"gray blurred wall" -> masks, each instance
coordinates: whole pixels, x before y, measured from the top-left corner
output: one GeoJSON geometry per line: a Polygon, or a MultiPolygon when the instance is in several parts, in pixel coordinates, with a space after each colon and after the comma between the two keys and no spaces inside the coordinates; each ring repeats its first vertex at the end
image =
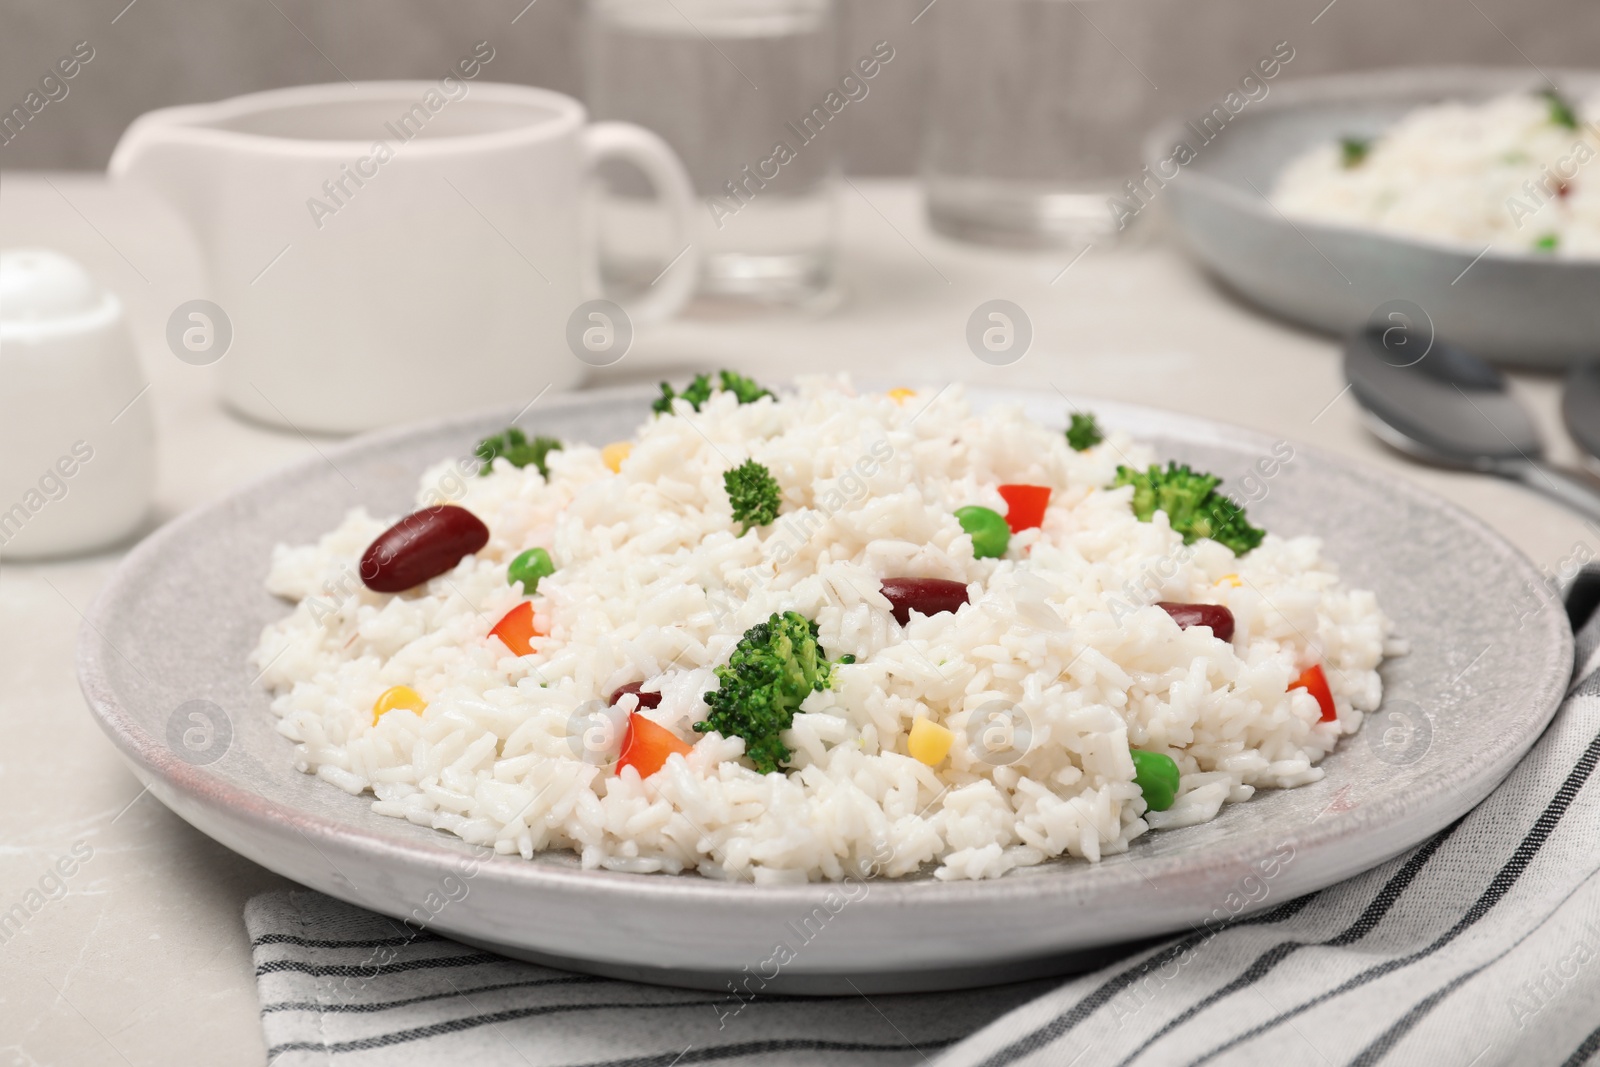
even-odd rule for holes
{"type": "MultiPolygon", "coordinates": [[[[404,77],[437,77],[476,41],[489,40],[496,50],[492,77],[582,94],[581,0],[306,0],[62,0],[0,0],[0,113],[8,112],[80,41],[88,41],[95,55],[67,85],[67,95],[46,105],[0,152],[0,168],[102,168],[127,122],[145,110],[298,83],[404,77]]],[[[1332,71],[1412,64],[1477,63],[1548,68],[1592,65],[1600,39],[1600,5],[1590,0],[1401,0],[1241,0],[1086,0],[1073,14],[1083,35],[1095,35],[1127,58],[1128,76],[1158,87],[1141,93],[1131,121],[1143,127],[1168,114],[1204,111],[1280,39],[1292,42],[1297,56],[1286,78],[1332,71]]],[[[987,3],[999,10],[1016,2],[1066,4],[1070,0],[933,0],[840,0],[844,54],[853,57],[881,38],[896,42],[897,62],[873,87],[874,105],[850,110],[839,125],[849,169],[862,174],[909,174],[916,166],[932,30],[944,4],[987,3]]]]}

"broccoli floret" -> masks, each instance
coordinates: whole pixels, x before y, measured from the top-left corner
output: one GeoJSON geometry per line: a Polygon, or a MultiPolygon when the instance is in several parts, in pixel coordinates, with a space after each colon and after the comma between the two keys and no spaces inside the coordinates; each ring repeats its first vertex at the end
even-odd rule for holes
{"type": "Polygon", "coordinates": [[[1260,544],[1265,532],[1248,524],[1243,508],[1215,490],[1222,482],[1216,476],[1191,470],[1188,466],[1170,462],[1164,471],[1156,464],[1143,473],[1124,466],[1118,466],[1115,486],[1134,485],[1132,508],[1138,520],[1149,522],[1157,509],[1167,512],[1171,527],[1182,535],[1186,545],[1200,538],[1210,538],[1228,547],[1238,555],[1243,555],[1260,544]]]}
{"type": "Polygon", "coordinates": [[[792,725],[795,712],[810,693],[823,691],[831,687],[832,667],[819,645],[817,624],[790,610],[748,629],[738,643],[727,664],[716,669],[719,688],[703,695],[711,710],[707,720],[693,724],[695,731],[742,737],[746,743],[745,754],[763,775],[781,769],[792,755],[779,736],[792,725]]]}
{"type": "Polygon", "coordinates": [[[1554,88],[1548,88],[1540,91],[1539,95],[1547,101],[1549,110],[1549,121],[1553,124],[1567,129],[1576,130],[1578,126],[1577,116],[1571,104],[1554,88]]]}
{"type": "Polygon", "coordinates": [[[474,454],[482,460],[479,475],[485,476],[491,473],[494,458],[503,457],[520,469],[532,464],[537,467],[541,475],[548,477],[547,457],[550,452],[563,449],[562,443],[557,439],[538,435],[530,442],[523,431],[512,426],[501,433],[485,438],[475,446],[474,454]]]}
{"type": "Polygon", "coordinates": [[[740,404],[752,403],[764,396],[774,396],[771,392],[749,378],[728,370],[723,370],[719,372],[722,389],[735,394],[740,404]]]}
{"type": "Polygon", "coordinates": [[[692,407],[697,411],[704,402],[709,399],[713,392],[713,388],[709,374],[698,374],[680,396],[689,401],[692,407]]]}
{"type": "Polygon", "coordinates": [[[781,489],[767,468],[753,460],[748,460],[743,464],[724,473],[724,485],[732,507],[734,519],[742,523],[741,535],[754,527],[768,524],[775,520],[779,512],[781,489]]]}
{"type": "Polygon", "coordinates": [[[1070,425],[1065,434],[1067,442],[1073,450],[1081,452],[1102,442],[1104,437],[1095,417],[1092,413],[1073,413],[1071,417],[1070,425]]]}
{"type": "Polygon", "coordinates": [[[679,398],[688,401],[695,411],[699,411],[701,405],[711,396],[713,390],[710,374],[698,374],[681,393],[675,392],[671,385],[664,381],[659,384],[663,395],[652,403],[652,411],[661,414],[670,414],[672,410],[672,400],[679,398]]]}
{"type": "Polygon", "coordinates": [[[1351,137],[1347,136],[1340,138],[1341,158],[1342,166],[1346,169],[1353,169],[1361,165],[1367,157],[1372,147],[1372,140],[1368,138],[1351,137]]]}
{"type": "MultiPolygon", "coordinates": [[[[711,374],[698,374],[680,394],[667,382],[659,383],[663,395],[652,402],[652,410],[659,414],[671,414],[673,400],[679,398],[687,400],[697,413],[702,405],[712,394],[714,390],[711,374]]],[[[749,378],[727,370],[719,371],[720,390],[733,393],[741,404],[751,403],[764,396],[774,396],[771,392],[749,378]]]]}

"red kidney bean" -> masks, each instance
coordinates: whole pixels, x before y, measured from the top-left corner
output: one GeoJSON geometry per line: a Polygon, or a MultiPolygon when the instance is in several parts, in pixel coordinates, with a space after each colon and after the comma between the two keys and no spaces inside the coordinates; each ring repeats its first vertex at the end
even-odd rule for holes
{"type": "Polygon", "coordinates": [[[451,505],[439,505],[422,509],[405,517],[376,538],[361,557],[359,574],[364,584],[377,593],[398,593],[412,588],[449,571],[464,557],[482,549],[489,539],[489,531],[485,524],[465,508],[451,505]]]}
{"type": "Polygon", "coordinates": [[[1159,602],[1155,605],[1167,612],[1182,629],[1192,626],[1210,626],[1215,637],[1226,642],[1232,640],[1235,628],[1235,621],[1230,609],[1221,605],[1168,602],[1159,602]]]}
{"type": "Polygon", "coordinates": [[[659,707],[663,695],[658,692],[642,692],[642,682],[633,682],[620,687],[611,694],[608,704],[615,705],[625,694],[634,694],[638,699],[640,708],[646,708],[653,709],[659,707]]]}
{"type": "Polygon", "coordinates": [[[969,602],[967,588],[963,583],[943,579],[910,577],[894,577],[881,580],[881,591],[890,602],[894,618],[902,625],[906,625],[913,609],[925,615],[932,615],[943,612],[953,612],[969,602]]]}

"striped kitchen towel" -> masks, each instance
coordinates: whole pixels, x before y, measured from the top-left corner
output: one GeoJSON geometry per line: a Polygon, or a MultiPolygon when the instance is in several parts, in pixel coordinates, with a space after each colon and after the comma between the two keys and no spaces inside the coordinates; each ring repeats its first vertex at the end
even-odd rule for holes
{"type": "Polygon", "coordinates": [[[599,979],[506,961],[309,892],[266,893],[247,906],[267,1041],[274,1064],[591,1065],[669,1067],[678,1064],[931,1064],[937,1067],[1062,1067],[1226,1064],[1579,1065],[1600,1052],[1600,779],[1600,626],[1598,617],[1580,631],[1577,682],[1547,733],[1501,787],[1469,814],[1409,853],[1349,881],[1217,928],[1191,933],[1076,979],[946,994],[829,998],[759,997],[729,1023],[727,997],[599,979]]]}
{"type": "Polygon", "coordinates": [[[924,1063],[946,1047],[1054,986],[1048,981],[945,994],[825,998],[768,996],[742,1002],[731,994],[659,987],[576,974],[510,960],[465,946],[309,890],[267,892],[248,901],[244,917],[252,943],[269,1063],[278,1067],[318,1064],[477,1067],[550,1067],[593,1063],[619,1067],[664,1067],[705,1063],[775,1067],[821,1063],[889,1067],[924,1063]]]}

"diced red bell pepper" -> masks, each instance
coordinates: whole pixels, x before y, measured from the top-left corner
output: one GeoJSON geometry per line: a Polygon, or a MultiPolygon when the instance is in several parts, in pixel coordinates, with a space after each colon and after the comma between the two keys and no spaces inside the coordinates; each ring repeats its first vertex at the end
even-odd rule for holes
{"type": "Polygon", "coordinates": [[[1012,533],[1039,527],[1042,522],[1052,491],[1050,487],[1021,484],[1007,484],[998,486],[998,491],[1008,505],[1006,520],[1012,533]]]}
{"type": "Polygon", "coordinates": [[[1306,669],[1288,688],[1304,688],[1315,698],[1321,710],[1320,722],[1335,721],[1337,717],[1337,709],[1323,669],[1320,665],[1314,665],[1306,669]]]}
{"type": "Polygon", "coordinates": [[[523,601],[504,615],[490,631],[491,635],[499,638],[514,654],[521,656],[530,654],[533,650],[531,643],[533,637],[542,636],[535,626],[531,601],[523,601]]]}
{"type": "Polygon", "coordinates": [[[619,775],[624,767],[632,766],[643,779],[658,772],[671,754],[687,755],[692,747],[667,729],[634,711],[629,716],[623,739],[621,753],[614,768],[619,775]]]}

